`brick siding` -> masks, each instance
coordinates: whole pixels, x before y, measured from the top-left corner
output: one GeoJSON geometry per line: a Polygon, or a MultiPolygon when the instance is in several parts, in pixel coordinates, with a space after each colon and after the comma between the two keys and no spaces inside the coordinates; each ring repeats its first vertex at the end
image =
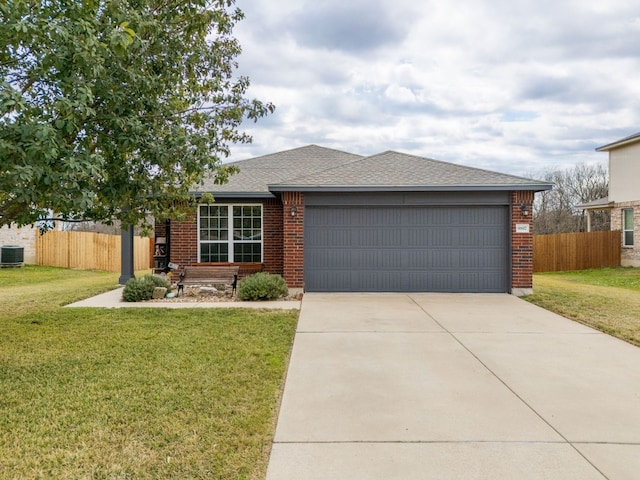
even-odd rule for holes
{"type": "Polygon", "coordinates": [[[532,289],[533,285],[533,227],[532,220],[533,212],[532,203],[533,205],[534,192],[530,191],[519,191],[517,192],[512,192],[511,204],[511,220],[512,274],[512,289],[516,290],[523,289],[532,289]],[[516,233],[516,224],[525,224],[529,226],[529,233],[516,233]],[[525,216],[522,211],[524,205],[529,213],[525,216]]]}
{"type": "Polygon", "coordinates": [[[30,226],[21,227],[19,228],[14,225],[10,228],[7,226],[0,228],[0,246],[9,245],[16,245],[24,248],[24,260],[25,264],[36,264],[36,235],[39,234],[38,229],[30,226]]]}
{"type": "Polygon", "coordinates": [[[282,194],[283,214],[283,276],[287,284],[291,288],[300,288],[304,287],[304,194],[299,192],[285,192],[282,194]],[[296,210],[295,215],[291,215],[293,206],[296,210]]]}
{"type": "MultiPolygon", "coordinates": [[[[616,203],[614,208],[611,213],[611,230],[622,230],[622,209],[634,208],[634,247],[622,247],[621,256],[621,262],[622,266],[629,266],[640,267],[640,201],[636,201],[634,202],[626,202],[616,203]]],[[[620,239],[621,245],[623,242],[622,233],[620,239]]]]}
{"type": "Polygon", "coordinates": [[[264,270],[270,273],[283,275],[283,206],[279,199],[274,198],[263,202],[263,256],[264,270]]]}

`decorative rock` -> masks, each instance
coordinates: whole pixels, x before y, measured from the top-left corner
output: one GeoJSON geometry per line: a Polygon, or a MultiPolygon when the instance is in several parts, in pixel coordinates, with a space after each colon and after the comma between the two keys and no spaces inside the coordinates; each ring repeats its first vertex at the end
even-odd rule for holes
{"type": "Polygon", "coordinates": [[[210,287],[202,286],[204,287],[200,287],[200,291],[204,293],[216,293],[219,291],[214,287],[210,287]]]}
{"type": "Polygon", "coordinates": [[[153,299],[160,299],[164,298],[167,292],[167,288],[163,287],[155,287],[153,293],[153,299]]]}

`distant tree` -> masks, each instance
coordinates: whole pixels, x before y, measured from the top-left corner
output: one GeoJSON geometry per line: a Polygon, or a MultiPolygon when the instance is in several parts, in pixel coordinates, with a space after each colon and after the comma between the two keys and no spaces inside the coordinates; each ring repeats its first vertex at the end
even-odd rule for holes
{"type": "Polygon", "coordinates": [[[220,164],[234,143],[249,143],[252,138],[238,129],[245,118],[256,120],[274,110],[272,105],[245,98],[249,80],[235,75],[240,47],[231,30],[243,16],[231,0],[8,0],[0,2],[0,224],[31,224],[55,211],[63,218],[109,223],[117,219],[126,225],[136,225],[152,215],[171,218],[186,210],[190,189],[209,174],[215,174],[219,182],[225,182],[232,170],[220,164]]]}
{"type": "MultiPolygon", "coordinates": [[[[576,206],[608,196],[608,173],[606,167],[602,165],[592,165],[580,164],[570,169],[562,170],[548,170],[531,176],[556,184],[551,191],[542,192],[536,195],[536,200],[534,204],[534,230],[536,234],[568,233],[586,231],[586,217],[583,211],[576,206]]],[[[608,212],[595,212],[592,218],[592,230],[609,230],[610,217],[608,212]]]]}

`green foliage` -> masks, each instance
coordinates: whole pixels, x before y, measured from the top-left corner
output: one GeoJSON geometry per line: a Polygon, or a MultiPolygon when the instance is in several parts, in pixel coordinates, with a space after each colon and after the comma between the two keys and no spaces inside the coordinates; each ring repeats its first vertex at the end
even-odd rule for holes
{"type": "Polygon", "coordinates": [[[284,280],[280,275],[270,274],[266,272],[260,272],[242,279],[239,283],[238,288],[238,298],[243,301],[272,300],[288,295],[288,289],[284,280]]]}
{"type": "Polygon", "coordinates": [[[221,164],[232,144],[250,142],[252,137],[238,130],[244,118],[256,120],[272,111],[274,106],[244,97],[250,81],[235,75],[236,59],[241,49],[231,31],[244,14],[233,7],[234,1],[181,0],[125,2],[115,0],[71,2],[64,0],[6,0],[0,3],[0,202],[0,224],[30,224],[55,212],[63,217],[108,222],[117,219],[132,225],[144,222],[149,213],[159,218],[172,218],[189,208],[189,190],[198,185],[207,174],[215,174],[217,182],[224,182],[234,170],[221,164]]]}
{"type": "Polygon", "coordinates": [[[151,275],[147,275],[140,278],[132,278],[128,280],[123,290],[123,299],[128,302],[135,302],[153,299],[153,292],[156,287],[170,288],[170,283],[167,281],[157,276],[151,275]]]}
{"type": "Polygon", "coordinates": [[[145,278],[147,279],[154,284],[155,287],[163,287],[168,289],[168,291],[171,287],[169,280],[157,275],[148,275],[146,276],[141,278],[145,278]]]}

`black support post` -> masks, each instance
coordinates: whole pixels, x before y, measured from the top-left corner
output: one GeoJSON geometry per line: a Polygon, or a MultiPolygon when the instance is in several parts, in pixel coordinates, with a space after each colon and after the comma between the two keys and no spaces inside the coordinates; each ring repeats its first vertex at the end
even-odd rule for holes
{"type": "Polygon", "coordinates": [[[129,226],[126,229],[121,229],[121,275],[119,279],[119,284],[124,285],[130,279],[135,277],[134,272],[134,226],[129,226]]]}

